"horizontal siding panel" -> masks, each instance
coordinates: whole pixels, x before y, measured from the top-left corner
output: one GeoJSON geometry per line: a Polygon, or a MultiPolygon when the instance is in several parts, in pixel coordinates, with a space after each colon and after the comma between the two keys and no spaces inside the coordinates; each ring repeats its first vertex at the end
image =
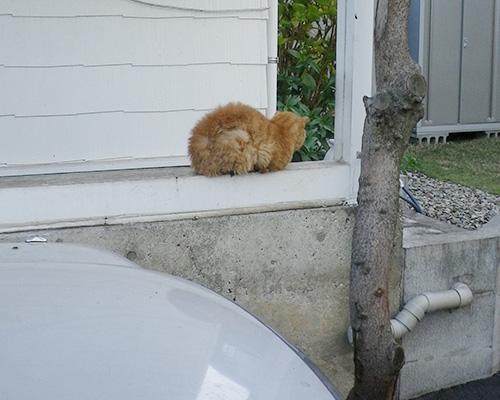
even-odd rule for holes
{"type": "Polygon", "coordinates": [[[41,68],[0,68],[0,91],[10,95],[0,97],[0,115],[31,116],[69,115],[118,111],[141,112],[159,112],[179,110],[206,110],[231,101],[241,101],[258,108],[267,108],[266,81],[266,66],[215,64],[165,67],[134,67],[130,66],[41,68]]]}
{"type": "Polygon", "coordinates": [[[185,111],[183,112],[142,114],[116,113],[82,115],[63,117],[25,118],[4,117],[0,119],[0,131],[2,136],[8,134],[8,140],[2,140],[3,146],[0,147],[0,164],[38,164],[111,159],[182,156],[187,154],[187,143],[190,131],[196,122],[205,113],[201,111],[185,111]]]}
{"type": "Polygon", "coordinates": [[[197,20],[192,18],[160,20],[136,19],[116,17],[76,18],[71,19],[19,18],[6,15],[0,17],[0,65],[13,66],[109,65],[123,64],[140,65],[181,65],[214,63],[267,64],[266,33],[266,20],[241,20],[234,18],[197,20]]]}
{"type": "Polygon", "coordinates": [[[192,128],[206,111],[189,111],[162,113],[119,113],[95,114],[60,117],[21,118],[9,117],[0,117],[0,139],[2,143],[0,147],[0,177],[2,174],[2,166],[74,162],[81,161],[132,159],[166,157],[182,157],[187,155],[188,139],[192,128]]]}
{"type": "Polygon", "coordinates": [[[268,18],[268,0],[144,0],[143,2],[130,0],[20,0],[1,0],[0,5],[0,14],[11,14],[17,16],[65,17],[109,15],[117,15],[152,18],[193,16],[204,18],[232,16],[238,16],[242,18],[268,18]]]}

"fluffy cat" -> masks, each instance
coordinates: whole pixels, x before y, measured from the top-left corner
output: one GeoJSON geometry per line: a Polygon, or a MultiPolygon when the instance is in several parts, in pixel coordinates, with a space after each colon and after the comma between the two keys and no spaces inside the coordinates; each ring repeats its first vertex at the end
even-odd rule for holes
{"type": "Polygon", "coordinates": [[[215,176],[223,174],[243,174],[257,170],[261,172],[275,171],[283,169],[291,160],[294,152],[300,148],[304,142],[307,117],[299,117],[291,112],[277,112],[270,121],[254,108],[240,103],[231,103],[214,110],[203,117],[192,130],[188,148],[192,166],[197,173],[209,176],[215,176]]]}

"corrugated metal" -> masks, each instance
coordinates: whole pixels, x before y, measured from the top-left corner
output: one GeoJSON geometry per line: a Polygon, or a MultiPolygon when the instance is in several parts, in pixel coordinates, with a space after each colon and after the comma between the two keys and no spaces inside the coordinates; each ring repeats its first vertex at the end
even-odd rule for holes
{"type": "MultiPolygon", "coordinates": [[[[4,1],[0,4],[0,92],[5,95],[0,96],[0,134],[2,142],[0,149],[0,174],[10,165],[56,163],[87,160],[152,158],[168,157],[187,162],[187,140],[191,128],[205,111],[230,101],[242,101],[262,110],[267,108],[267,0],[156,1],[162,7],[153,7],[130,0],[73,0],[61,2],[55,0],[4,1]]],[[[68,166],[68,171],[79,167],[68,166]]]]}

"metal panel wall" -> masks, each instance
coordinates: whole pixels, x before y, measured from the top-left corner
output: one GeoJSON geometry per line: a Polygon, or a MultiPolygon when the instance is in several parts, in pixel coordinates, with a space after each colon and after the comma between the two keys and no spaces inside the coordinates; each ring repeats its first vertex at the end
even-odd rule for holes
{"type": "Polygon", "coordinates": [[[496,1],[495,3],[494,36],[493,34],[494,44],[493,67],[493,74],[492,97],[492,107],[493,111],[492,116],[494,121],[500,122],[500,1],[496,1]]]}
{"type": "MultiPolygon", "coordinates": [[[[263,111],[267,108],[267,36],[268,0],[230,0],[198,1],[154,0],[161,7],[154,7],[131,0],[69,0],[62,2],[55,0],[10,0],[0,2],[0,139],[0,174],[12,165],[63,163],[85,160],[142,159],[176,157],[176,164],[187,164],[187,140],[191,128],[206,111],[230,101],[243,101],[263,111]]],[[[172,165],[172,160],[166,160],[164,165],[172,165]]]]}
{"type": "Polygon", "coordinates": [[[441,138],[451,132],[472,131],[483,131],[496,132],[500,130],[500,0],[420,0],[420,43],[410,42],[413,50],[419,49],[419,59],[428,83],[428,92],[425,101],[426,109],[424,118],[417,127],[417,137],[441,138]]]}
{"type": "Polygon", "coordinates": [[[425,32],[426,54],[426,59],[424,63],[424,72],[428,80],[428,94],[426,100],[426,107],[425,124],[439,125],[444,124],[454,124],[458,123],[460,79],[460,69],[461,25],[462,11],[461,2],[456,0],[440,0],[428,2],[425,19],[429,25],[425,32]]]}
{"type": "Polygon", "coordinates": [[[463,21],[462,70],[460,107],[460,123],[475,123],[488,122],[491,118],[492,107],[493,71],[493,63],[494,7],[495,0],[464,0],[463,21]]]}

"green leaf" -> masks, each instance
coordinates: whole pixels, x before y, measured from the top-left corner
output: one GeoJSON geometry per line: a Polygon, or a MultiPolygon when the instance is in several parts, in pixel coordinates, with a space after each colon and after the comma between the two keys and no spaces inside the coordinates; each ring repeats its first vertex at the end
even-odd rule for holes
{"type": "Polygon", "coordinates": [[[331,4],[331,0],[316,0],[319,5],[321,6],[325,6],[325,7],[330,5],[331,4]]]}
{"type": "Polygon", "coordinates": [[[301,54],[296,50],[290,49],[286,51],[295,58],[299,59],[301,56],[301,54]]]}
{"type": "Polygon", "coordinates": [[[304,87],[308,89],[312,90],[316,87],[316,83],[314,79],[309,73],[305,72],[302,76],[301,78],[301,82],[304,87]]]}
{"type": "Polygon", "coordinates": [[[288,39],[281,36],[279,36],[278,39],[278,46],[281,46],[285,45],[288,41],[288,39]]]}
{"type": "Polygon", "coordinates": [[[313,134],[310,134],[306,135],[306,140],[305,138],[304,146],[307,148],[312,148],[316,143],[316,138],[313,134]]]}
{"type": "Polygon", "coordinates": [[[296,13],[304,14],[306,12],[307,8],[305,5],[295,2],[294,2],[292,6],[296,13]]]}
{"type": "Polygon", "coordinates": [[[316,62],[314,60],[310,59],[308,62],[308,64],[313,71],[319,74],[320,73],[320,69],[316,62]]]}
{"type": "Polygon", "coordinates": [[[308,21],[318,21],[320,18],[319,11],[317,7],[315,5],[311,4],[310,4],[307,9],[307,15],[308,21]]]}

